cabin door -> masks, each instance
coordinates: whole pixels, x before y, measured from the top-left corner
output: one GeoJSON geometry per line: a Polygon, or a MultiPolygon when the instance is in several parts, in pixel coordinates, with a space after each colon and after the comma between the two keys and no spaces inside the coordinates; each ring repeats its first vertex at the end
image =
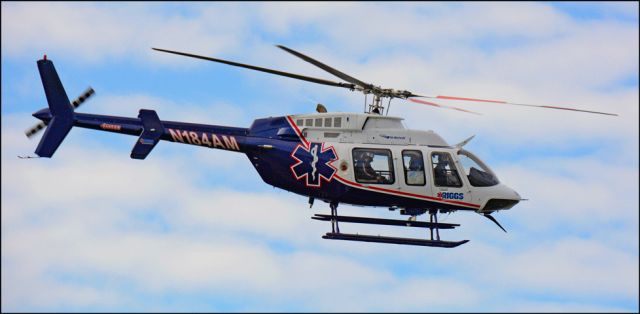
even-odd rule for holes
{"type": "Polygon", "coordinates": [[[450,152],[442,151],[431,151],[428,158],[430,166],[429,166],[432,188],[432,196],[438,199],[465,202],[472,202],[472,197],[471,192],[465,182],[461,177],[465,173],[460,173],[458,169],[457,164],[450,152]]]}

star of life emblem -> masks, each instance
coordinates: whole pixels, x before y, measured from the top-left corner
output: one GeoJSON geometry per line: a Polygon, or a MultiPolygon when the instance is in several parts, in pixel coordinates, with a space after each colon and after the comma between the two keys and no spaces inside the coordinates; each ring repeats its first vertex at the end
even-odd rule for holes
{"type": "Polygon", "coordinates": [[[327,182],[331,181],[336,172],[336,168],[331,163],[338,159],[336,152],[332,146],[325,148],[323,143],[310,143],[308,148],[299,143],[290,156],[296,161],[291,167],[292,173],[297,180],[305,179],[306,186],[311,187],[320,187],[323,180],[327,182]]]}

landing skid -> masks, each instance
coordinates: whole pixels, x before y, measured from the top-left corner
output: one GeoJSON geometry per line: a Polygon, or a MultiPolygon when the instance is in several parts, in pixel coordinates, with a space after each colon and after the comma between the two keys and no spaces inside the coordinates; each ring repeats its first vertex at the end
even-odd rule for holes
{"type": "Polygon", "coordinates": [[[454,241],[432,240],[412,238],[404,238],[380,236],[341,233],[332,233],[330,232],[321,237],[324,239],[341,240],[371,242],[408,245],[453,248],[468,242],[470,240],[454,241]]]}
{"type": "Polygon", "coordinates": [[[453,248],[468,242],[470,240],[454,241],[445,241],[440,239],[439,229],[453,229],[460,224],[442,223],[437,223],[437,211],[430,211],[430,222],[426,222],[407,220],[402,220],[386,219],[366,217],[340,216],[337,213],[337,203],[330,203],[331,215],[321,214],[316,214],[312,219],[323,221],[331,221],[332,227],[332,231],[325,234],[322,238],[326,239],[383,243],[390,244],[411,245],[450,248],[453,248]],[[392,237],[387,236],[358,234],[341,233],[338,224],[339,222],[373,224],[410,227],[429,228],[431,237],[430,239],[392,237]],[[436,234],[435,240],[433,232],[435,228],[436,234]]]}

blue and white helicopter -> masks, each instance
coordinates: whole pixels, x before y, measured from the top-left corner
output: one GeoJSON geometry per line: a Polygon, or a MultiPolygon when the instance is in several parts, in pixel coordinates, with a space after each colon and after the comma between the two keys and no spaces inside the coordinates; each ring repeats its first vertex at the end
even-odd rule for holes
{"type": "Polygon", "coordinates": [[[39,157],[51,158],[73,126],[138,136],[130,156],[134,159],[145,159],[160,140],[244,153],[264,181],[270,185],[308,197],[310,207],[317,198],[330,204],[330,214],[316,214],[313,219],[331,222],[331,231],[321,237],[330,239],[453,248],[469,241],[445,241],[440,239],[439,229],[452,229],[460,225],[437,222],[437,214],[458,211],[470,211],[483,215],[505,230],[490,213],[509,209],[522,200],[518,193],[499,181],[496,175],[481,159],[463,148],[473,137],[451,146],[435,132],[405,129],[401,118],[385,115],[384,100],[388,100],[387,111],[392,99],[397,98],[432,106],[470,112],[464,109],[438,104],[424,99],[440,99],[496,103],[567,110],[609,115],[615,114],[570,108],[521,104],[503,101],[460,97],[419,95],[405,90],[386,89],[357,79],[287,47],[278,47],[320,68],[345,81],[337,82],[219,59],[169,50],[153,48],[158,51],[222,63],[320,84],[344,88],[373,96],[370,104],[365,97],[365,113],[330,113],[318,103],[317,113],[290,115],[256,119],[248,128],[166,121],[161,120],[154,110],[141,109],[137,118],[100,115],[75,112],[76,108],[95,93],[91,88],[70,103],[52,62],[44,56],[37,64],[49,106],[33,114],[41,123],[26,131],[28,138],[47,127],[35,151],[39,157]],[[405,238],[344,233],[339,228],[339,222],[426,228],[430,229],[430,239],[405,238]],[[337,210],[339,203],[367,206],[386,207],[410,218],[400,220],[365,217],[339,216],[337,210]],[[426,213],[430,215],[429,222],[417,221],[416,217],[426,213]]]}

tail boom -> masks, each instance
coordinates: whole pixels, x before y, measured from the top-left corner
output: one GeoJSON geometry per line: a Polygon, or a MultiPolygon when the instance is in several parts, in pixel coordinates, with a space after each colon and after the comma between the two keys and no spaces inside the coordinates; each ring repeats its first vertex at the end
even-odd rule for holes
{"type": "MultiPolygon", "coordinates": [[[[245,139],[248,132],[247,128],[232,127],[169,121],[160,121],[163,129],[159,140],[181,143],[219,149],[241,152],[245,152],[245,139]]],[[[144,128],[142,118],[134,118],[102,115],[78,113],[76,115],[75,126],[97,130],[136,136],[142,135],[144,128]]]]}

